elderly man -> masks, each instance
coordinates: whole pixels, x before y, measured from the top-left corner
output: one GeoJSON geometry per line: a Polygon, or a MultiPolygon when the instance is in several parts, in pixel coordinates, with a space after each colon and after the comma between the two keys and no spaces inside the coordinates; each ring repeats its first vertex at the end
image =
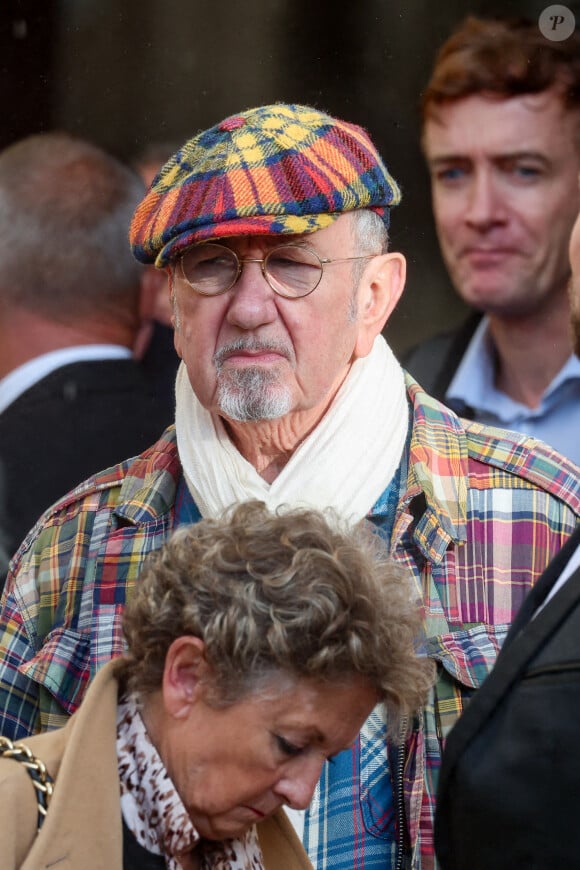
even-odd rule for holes
{"type": "Polygon", "coordinates": [[[77,707],[90,679],[104,662],[122,652],[121,613],[146,555],[159,547],[177,525],[220,514],[231,503],[257,496],[273,509],[282,504],[331,506],[353,520],[368,516],[396,560],[408,567],[413,592],[425,611],[425,652],[440,664],[438,680],[428,705],[416,721],[400,722],[401,748],[390,742],[381,708],[367,722],[356,745],[326,766],[305,824],[304,841],[316,866],[383,868],[404,861],[427,868],[433,865],[432,818],[442,739],[492,665],[508,625],[530,587],[574,529],[580,509],[580,483],[571,463],[535,441],[463,423],[404,375],[380,333],[403,290],[405,263],[401,253],[387,251],[389,215],[400,193],[365,131],[312,108],[279,104],[233,115],[186,143],[165,166],[134,216],[130,238],[137,258],[167,269],[172,284],[176,346],[183,361],[176,384],[176,426],[139,458],[104,472],[62,500],[15,558],[0,618],[0,731],[12,737],[55,726],[77,707]]]}
{"type": "Polygon", "coordinates": [[[441,250],[456,292],[479,313],[453,333],[432,338],[403,357],[405,366],[424,388],[465,417],[539,437],[580,465],[580,361],[573,354],[568,325],[569,307],[566,289],[570,271],[566,247],[580,202],[576,181],[580,166],[580,35],[553,42],[542,35],[536,22],[467,19],[442,47],[423,97],[423,146],[431,176],[434,215],[441,250]]]}
{"type": "MultiPolygon", "coordinates": [[[[580,855],[578,733],[580,702],[580,525],[528,596],[513,625],[492,674],[451,733],[443,759],[436,819],[437,854],[445,870],[477,870],[542,867],[576,867],[580,855]]],[[[580,359],[580,214],[575,225],[570,245],[572,326],[576,354],[580,359]]]]}

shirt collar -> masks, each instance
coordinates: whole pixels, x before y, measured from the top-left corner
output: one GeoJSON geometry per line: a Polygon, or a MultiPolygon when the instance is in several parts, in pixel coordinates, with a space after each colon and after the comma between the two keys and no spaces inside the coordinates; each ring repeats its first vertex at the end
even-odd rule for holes
{"type": "MultiPolygon", "coordinates": [[[[478,411],[491,413],[501,422],[506,424],[522,415],[528,415],[531,409],[515,400],[496,388],[494,381],[495,373],[495,352],[489,329],[489,317],[484,316],[475,331],[454,376],[447,389],[445,399],[451,403],[458,402],[478,411]]],[[[534,413],[542,413],[551,397],[565,381],[580,378],[580,359],[572,354],[545,391],[539,408],[534,413]]]]}
{"type": "Polygon", "coordinates": [[[69,347],[39,355],[14,369],[10,373],[0,380],[0,412],[4,411],[7,407],[32,386],[59,368],[72,363],[90,360],[119,359],[132,357],[131,351],[123,346],[107,344],[95,344],[69,347]]]}

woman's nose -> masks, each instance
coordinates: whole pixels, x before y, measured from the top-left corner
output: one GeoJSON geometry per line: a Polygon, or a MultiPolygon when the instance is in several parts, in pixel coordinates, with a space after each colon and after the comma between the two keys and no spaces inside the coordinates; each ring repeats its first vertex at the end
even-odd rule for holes
{"type": "Polygon", "coordinates": [[[274,788],[275,793],[282,798],[285,804],[294,809],[302,810],[308,807],[320,776],[324,759],[319,756],[314,756],[309,758],[297,758],[287,766],[284,776],[279,780],[274,788]]]}

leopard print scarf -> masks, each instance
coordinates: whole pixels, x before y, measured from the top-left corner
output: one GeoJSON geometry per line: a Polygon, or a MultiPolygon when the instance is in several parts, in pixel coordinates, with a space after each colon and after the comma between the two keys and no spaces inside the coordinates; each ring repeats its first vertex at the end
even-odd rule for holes
{"type": "Polygon", "coordinates": [[[194,827],[157,751],[149,739],[134,696],[119,702],[117,718],[117,754],[121,791],[121,807],[125,823],[142,847],[155,854],[164,855],[168,870],[180,870],[179,856],[198,848],[202,870],[265,870],[255,825],[240,839],[221,841],[203,841],[194,827]]]}

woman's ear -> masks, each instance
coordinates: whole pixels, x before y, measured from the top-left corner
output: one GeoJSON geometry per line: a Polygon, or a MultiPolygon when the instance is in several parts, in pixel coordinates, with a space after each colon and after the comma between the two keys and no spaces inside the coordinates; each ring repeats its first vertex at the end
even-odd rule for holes
{"type": "Polygon", "coordinates": [[[371,351],[375,338],[383,329],[399,300],[405,286],[406,270],[406,260],[403,254],[395,252],[373,257],[361,278],[357,292],[357,315],[359,330],[354,355],[356,359],[366,356],[371,351]]]}
{"type": "Polygon", "coordinates": [[[192,636],[182,636],[173,641],[168,650],[165,661],[162,686],[162,694],[164,706],[167,713],[174,718],[186,718],[193,704],[200,698],[201,686],[209,671],[209,666],[205,657],[205,647],[202,639],[192,636]]]}

